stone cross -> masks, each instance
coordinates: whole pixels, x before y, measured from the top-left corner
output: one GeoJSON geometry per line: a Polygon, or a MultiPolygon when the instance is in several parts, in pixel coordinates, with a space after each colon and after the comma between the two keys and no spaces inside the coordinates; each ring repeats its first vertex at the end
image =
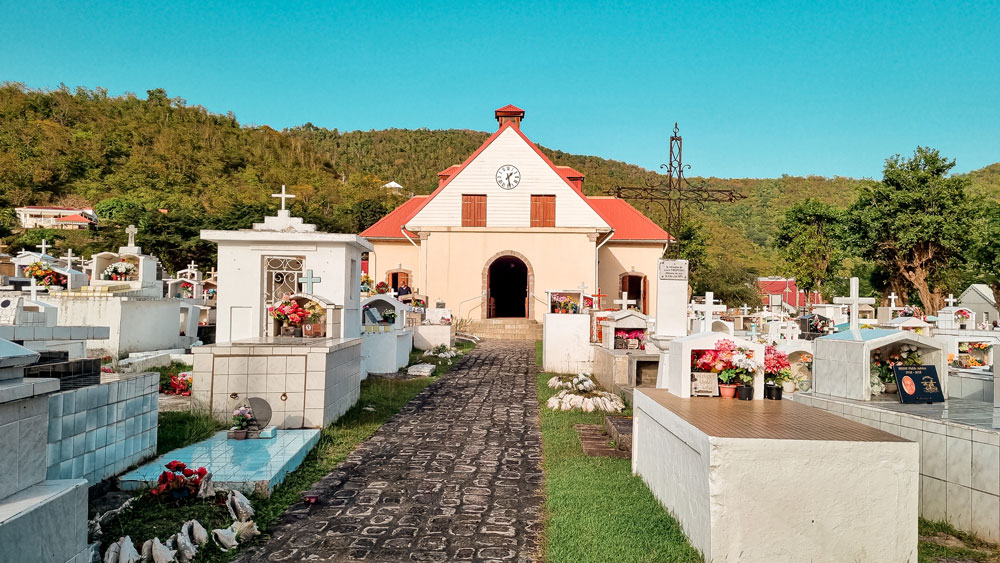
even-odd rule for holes
{"type": "Polygon", "coordinates": [[[744,317],[745,316],[749,313],[750,308],[744,303],[739,309],[744,317]]]}
{"type": "Polygon", "coordinates": [[[850,280],[850,297],[834,297],[834,303],[837,304],[849,305],[850,311],[850,330],[855,330],[859,329],[859,306],[863,304],[875,304],[875,298],[861,298],[859,295],[859,278],[853,276],[850,280]]]}
{"type": "Polygon", "coordinates": [[[313,270],[307,268],[306,272],[306,276],[298,278],[298,283],[302,285],[306,293],[310,294],[314,294],[314,284],[320,283],[322,279],[313,275],[313,270]]]}
{"type": "Polygon", "coordinates": [[[620,310],[626,310],[629,305],[635,305],[638,301],[628,299],[628,291],[622,293],[621,299],[614,300],[613,303],[620,306],[620,310]]]}
{"type": "Polygon", "coordinates": [[[196,263],[192,260],[188,265],[188,269],[194,272],[196,272],[198,267],[196,263]]]}
{"type": "Polygon", "coordinates": [[[953,296],[953,294],[949,294],[948,298],[944,300],[947,302],[947,303],[949,307],[954,307],[956,301],[957,301],[953,296]]]}
{"type": "Polygon", "coordinates": [[[214,279],[215,278],[217,273],[215,268],[214,267],[210,269],[209,273],[209,277],[210,279],[214,279]]]}
{"type": "Polygon", "coordinates": [[[706,332],[710,329],[712,321],[716,312],[724,312],[728,309],[724,304],[715,305],[714,293],[709,291],[705,295],[705,304],[694,304],[691,309],[697,312],[701,312],[705,315],[702,320],[702,325],[701,332],[706,332]]]}
{"type": "Polygon", "coordinates": [[[896,305],[896,301],[898,298],[894,291],[893,291],[888,297],[890,301],[890,307],[895,309],[896,305]]]}
{"type": "Polygon", "coordinates": [[[61,258],[66,260],[68,272],[67,273],[67,291],[73,291],[72,282],[73,259],[78,257],[74,255],[71,248],[66,250],[66,255],[61,258]]]}
{"type": "Polygon", "coordinates": [[[128,236],[128,247],[135,247],[135,236],[138,232],[137,228],[131,223],[125,230],[128,236]]]}
{"type": "Polygon", "coordinates": [[[46,255],[47,249],[52,248],[50,247],[52,246],[47,244],[47,240],[43,238],[41,245],[36,246],[41,250],[41,253],[43,256],[46,255]]]}
{"type": "Polygon", "coordinates": [[[282,184],[282,189],[280,195],[279,193],[271,194],[271,197],[281,199],[281,209],[282,211],[286,210],[286,200],[297,197],[291,194],[286,194],[286,186],[282,184]]]}
{"type": "Polygon", "coordinates": [[[36,280],[33,276],[30,281],[30,296],[32,301],[37,300],[37,294],[38,288],[36,280]]]}

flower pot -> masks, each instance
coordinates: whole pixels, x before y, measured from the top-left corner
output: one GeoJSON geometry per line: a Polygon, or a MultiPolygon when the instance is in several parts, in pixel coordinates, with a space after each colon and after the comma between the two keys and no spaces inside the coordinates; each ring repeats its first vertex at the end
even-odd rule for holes
{"type": "Polygon", "coordinates": [[[247,429],[234,429],[232,432],[234,439],[239,440],[245,440],[247,435],[247,429]]]}
{"type": "Polygon", "coordinates": [[[967,328],[967,324],[965,323],[961,323],[960,322],[959,327],[961,330],[965,330],[967,328]]]}
{"type": "Polygon", "coordinates": [[[786,393],[793,393],[795,390],[795,382],[786,380],[782,382],[782,391],[786,393]]]}
{"type": "Polygon", "coordinates": [[[781,400],[782,396],[782,387],[775,385],[766,385],[764,398],[772,400],[781,400]]]}
{"type": "Polygon", "coordinates": [[[754,389],[752,386],[746,385],[742,385],[737,387],[737,396],[739,400],[753,400],[754,389]]]}
{"type": "Polygon", "coordinates": [[[898,388],[897,383],[893,382],[888,382],[890,383],[885,383],[885,389],[884,393],[889,394],[894,394],[898,392],[898,388]]]}
{"type": "Polygon", "coordinates": [[[733,384],[720,384],[719,387],[720,393],[720,397],[726,399],[733,399],[736,393],[737,385],[733,384]]]}

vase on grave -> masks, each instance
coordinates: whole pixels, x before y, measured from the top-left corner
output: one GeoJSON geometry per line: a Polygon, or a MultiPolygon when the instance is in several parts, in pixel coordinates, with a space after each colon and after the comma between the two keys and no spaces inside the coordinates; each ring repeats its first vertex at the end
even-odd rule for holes
{"type": "Polygon", "coordinates": [[[792,393],[795,391],[796,383],[792,380],[784,380],[781,387],[783,392],[788,393],[792,393]]]}
{"type": "Polygon", "coordinates": [[[884,383],[885,387],[884,393],[889,394],[895,394],[898,392],[898,388],[897,383],[893,382],[884,383]]]}
{"type": "Polygon", "coordinates": [[[720,384],[719,387],[720,393],[720,397],[724,399],[732,399],[735,397],[737,388],[738,386],[734,384],[720,384]]]}

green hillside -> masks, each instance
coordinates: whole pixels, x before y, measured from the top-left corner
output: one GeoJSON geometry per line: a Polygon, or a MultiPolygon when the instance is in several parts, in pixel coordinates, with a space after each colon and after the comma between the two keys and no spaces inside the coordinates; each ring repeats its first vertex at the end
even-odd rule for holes
{"type": "MultiPolygon", "coordinates": [[[[162,90],[149,90],[145,99],[132,95],[113,97],[99,89],[41,91],[10,83],[0,86],[0,210],[0,236],[11,225],[9,209],[23,205],[97,205],[109,225],[129,220],[174,233],[158,243],[168,266],[186,261],[171,244],[179,244],[183,251],[209,261],[211,248],[187,240],[202,226],[228,227],[245,226],[276,203],[268,196],[283,183],[297,196],[292,209],[327,230],[349,232],[364,228],[403,200],[380,188],[387,181],[402,183],[407,193],[429,193],[437,186],[437,172],[466,158],[486,139],[489,133],[467,130],[392,130],[343,132],[305,125],[280,132],[266,126],[242,126],[233,115],[219,115],[169,96],[162,90]]],[[[736,203],[690,207],[690,215],[703,225],[710,256],[718,260],[724,251],[728,260],[764,273],[779,273],[782,268],[773,248],[781,218],[789,206],[810,196],[841,207],[849,204],[860,181],[848,178],[798,177],[785,176],[773,179],[704,179],[709,185],[733,188],[748,197],[736,203]]],[[[572,166],[586,175],[585,191],[597,195],[618,185],[637,185],[658,175],[635,165],[593,156],[572,154],[541,148],[556,164],[572,166]]],[[[996,199],[1000,194],[1000,167],[999,163],[970,173],[977,195],[996,199]]],[[[85,244],[84,252],[116,245],[117,233],[98,234],[89,241],[67,240],[63,246],[85,244]]],[[[663,221],[659,209],[634,202],[655,220],[663,221]]],[[[15,248],[30,241],[31,235],[8,235],[15,248]]],[[[871,155],[879,160],[889,155],[871,155]]]]}

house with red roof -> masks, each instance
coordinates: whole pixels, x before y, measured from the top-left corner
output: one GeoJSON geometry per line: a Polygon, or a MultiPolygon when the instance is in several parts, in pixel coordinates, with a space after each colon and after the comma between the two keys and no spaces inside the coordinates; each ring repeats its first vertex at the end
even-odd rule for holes
{"type": "Polygon", "coordinates": [[[525,318],[540,321],[548,311],[547,291],[572,290],[585,286],[588,294],[599,289],[606,295],[605,306],[625,290],[643,312],[655,312],[655,270],[670,237],[665,231],[625,201],[617,198],[588,196],[583,191],[584,175],[568,166],[558,166],[551,162],[520,129],[526,111],[510,104],[494,111],[499,127],[469,158],[440,172],[438,188],[431,194],[414,196],[360,234],[371,241],[375,250],[369,254],[368,271],[375,282],[385,281],[397,289],[403,282],[432,303],[443,299],[456,317],[477,319],[500,318],[525,318]]]}
{"type": "Polygon", "coordinates": [[[797,286],[795,278],[788,278],[773,276],[758,278],[757,283],[764,305],[779,306],[786,305],[797,310],[802,309],[810,305],[824,303],[822,295],[819,291],[806,292],[797,286]]]}
{"type": "Polygon", "coordinates": [[[92,225],[97,226],[97,217],[92,209],[55,206],[25,206],[15,208],[15,212],[22,227],[26,229],[35,228],[80,229],[87,229],[92,225]]]}

